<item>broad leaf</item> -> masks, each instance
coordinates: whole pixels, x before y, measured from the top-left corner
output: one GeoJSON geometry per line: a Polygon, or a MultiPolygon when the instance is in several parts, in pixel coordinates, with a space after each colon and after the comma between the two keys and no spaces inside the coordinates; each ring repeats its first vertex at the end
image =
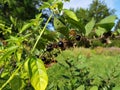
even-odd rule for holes
{"type": "Polygon", "coordinates": [[[22,88],[22,80],[19,75],[15,75],[14,78],[10,81],[10,85],[12,89],[13,90],[21,90],[22,88]]]}
{"type": "Polygon", "coordinates": [[[98,24],[98,26],[99,26],[106,29],[108,31],[110,31],[114,25],[114,23],[117,17],[114,15],[110,15],[112,16],[109,16],[101,20],[98,24]]]}
{"type": "Polygon", "coordinates": [[[79,29],[79,33],[81,33],[85,34],[85,30],[84,26],[81,21],[76,21],[70,18],[67,18],[67,23],[68,21],[69,25],[70,23],[73,28],[78,28],[79,29]]]}
{"type": "Polygon", "coordinates": [[[94,87],[90,88],[90,90],[98,90],[98,87],[96,86],[92,86],[94,87]]]}
{"type": "Polygon", "coordinates": [[[68,17],[76,21],[79,21],[76,15],[73,11],[67,10],[65,8],[64,12],[68,17]]]}
{"type": "Polygon", "coordinates": [[[105,29],[101,27],[97,27],[99,28],[95,30],[97,31],[95,31],[98,36],[102,35],[105,31],[106,33],[106,29],[105,29]]]}
{"type": "Polygon", "coordinates": [[[68,36],[69,30],[68,29],[59,19],[55,18],[54,19],[54,24],[55,30],[56,30],[65,36],[68,36]]]}
{"type": "Polygon", "coordinates": [[[91,29],[92,31],[95,24],[95,21],[93,17],[92,20],[90,22],[89,21],[85,27],[86,32],[85,35],[88,36],[88,35],[91,31],[91,29]]]}
{"type": "Polygon", "coordinates": [[[85,86],[84,85],[80,85],[76,90],[85,90],[85,86]]]}
{"type": "Polygon", "coordinates": [[[114,15],[110,15],[112,16],[109,16],[101,20],[98,24],[103,24],[114,23],[114,22],[116,18],[116,16],[114,15]]]}
{"type": "Polygon", "coordinates": [[[45,67],[43,62],[41,62],[43,61],[34,57],[33,57],[29,59],[28,64],[29,73],[30,77],[31,83],[35,90],[45,90],[46,87],[48,82],[48,79],[45,67]]]}

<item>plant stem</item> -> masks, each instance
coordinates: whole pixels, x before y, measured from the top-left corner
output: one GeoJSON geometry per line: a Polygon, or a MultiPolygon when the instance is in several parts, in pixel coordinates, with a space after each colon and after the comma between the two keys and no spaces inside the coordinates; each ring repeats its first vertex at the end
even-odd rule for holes
{"type": "Polygon", "coordinates": [[[22,64],[21,64],[10,77],[2,86],[0,89],[1,90],[11,81],[19,70],[21,68],[22,64]]]}
{"type": "Polygon", "coordinates": [[[43,29],[40,34],[38,38],[37,39],[37,40],[34,45],[31,51],[31,53],[34,51],[38,43],[38,42],[40,39],[45,30],[47,26],[47,25],[52,17],[52,14],[51,14],[46,23],[44,27],[43,28],[43,29]]]}

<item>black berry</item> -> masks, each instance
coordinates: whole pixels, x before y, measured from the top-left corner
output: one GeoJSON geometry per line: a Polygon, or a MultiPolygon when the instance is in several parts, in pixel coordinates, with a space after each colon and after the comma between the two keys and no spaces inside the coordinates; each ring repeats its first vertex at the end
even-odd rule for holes
{"type": "Polygon", "coordinates": [[[51,51],[53,50],[53,46],[54,45],[51,44],[47,45],[46,51],[50,52],[51,51]]]}
{"type": "Polygon", "coordinates": [[[102,43],[106,43],[107,42],[106,39],[103,38],[101,41],[102,43]]]}
{"type": "Polygon", "coordinates": [[[46,61],[46,57],[43,56],[41,59],[43,60],[41,61],[46,61]]]}
{"type": "Polygon", "coordinates": [[[64,43],[61,41],[59,41],[58,44],[59,47],[64,47],[64,43]]]}
{"type": "Polygon", "coordinates": [[[81,38],[81,36],[80,35],[76,35],[76,37],[75,37],[78,42],[81,38]]]}
{"type": "Polygon", "coordinates": [[[53,50],[53,48],[49,46],[47,46],[46,50],[49,52],[53,50]]]}

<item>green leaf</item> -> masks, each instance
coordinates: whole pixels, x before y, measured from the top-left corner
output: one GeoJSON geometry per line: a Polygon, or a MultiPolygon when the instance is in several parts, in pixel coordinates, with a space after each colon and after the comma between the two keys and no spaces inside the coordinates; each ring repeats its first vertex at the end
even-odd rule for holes
{"type": "Polygon", "coordinates": [[[10,85],[12,89],[13,90],[21,90],[22,82],[22,81],[19,75],[15,75],[13,79],[10,81],[10,85]]]}
{"type": "Polygon", "coordinates": [[[120,29],[117,29],[118,33],[120,33],[120,29]]]}
{"type": "Polygon", "coordinates": [[[98,90],[98,87],[96,86],[92,86],[94,87],[90,88],[90,90],[98,90]]]}
{"type": "Polygon", "coordinates": [[[114,86],[112,90],[120,90],[120,86],[116,86],[115,88],[114,86]]]}
{"type": "Polygon", "coordinates": [[[13,46],[11,47],[10,47],[6,49],[5,48],[5,53],[2,53],[4,54],[0,57],[0,61],[2,61],[9,57],[18,47],[19,46],[13,46]]]}
{"type": "Polygon", "coordinates": [[[38,59],[34,57],[33,57],[29,59],[28,64],[29,73],[30,77],[31,83],[35,90],[45,90],[46,87],[48,82],[48,79],[46,71],[44,64],[41,59],[38,59]]]}
{"type": "Polygon", "coordinates": [[[21,60],[22,50],[23,49],[18,49],[16,53],[17,61],[20,61],[21,60]]]}
{"type": "Polygon", "coordinates": [[[16,24],[16,18],[14,18],[11,16],[10,15],[10,19],[13,25],[16,26],[17,22],[16,24]]]}
{"type": "Polygon", "coordinates": [[[85,33],[87,37],[88,35],[91,31],[91,29],[92,31],[95,24],[95,21],[93,17],[92,20],[86,24],[85,28],[86,32],[87,33],[85,33]]]}
{"type": "Polygon", "coordinates": [[[110,15],[112,16],[109,16],[101,20],[97,25],[101,27],[107,29],[105,30],[110,31],[114,25],[114,23],[117,17],[114,15],[110,15]]]}
{"type": "Polygon", "coordinates": [[[76,21],[79,21],[76,15],[73,11],[67,10],[65,8],[64,12],[68,17],[76,21]]]}
{"type": "Polygon", "coordinates": [[[22,29],[20,30],[20,34],[21,33],[26,30],[32,26],[32,23],[25,23],[27,24],[23,25],[22,29]]]}
{"type": "Polygon", "coordinates": [[[95,30],[97,31],[95,31],[98,36],[102,35],[105,31],[106,33],[106,29],[105,29],[101,27],[97,27],[99,28],[95,30]]]}
{"type": "Polygon", "coordinates": [[[62,34],[66,36],[68,36],[69,32],[68,28],[58,19],[56,18],[54,18],[54,25],[56,30],[62,34]]]}
{"type": "Polygon", "coordinates": [[[63,6],[63,3],[62,2],[58,2],[57,5],[58,5],[58,9],[61,10],[62,10],[63,6]]]}
{"type": "Polygon", "coordinates": [[[114,22],[117,17],[114,15],[110,15],[112,16],[109,16],[101,20],[98,24],[103,24],[114,23],[114,22]]]}
{"type": "Polygon", "coordinates": [[[84,85],[80,85],[76,90],[85,90],[85,86],[84,85]]]}
{"type": "Polygon", "coordinates": [[[49,8],[51,6],[48,2],[44,2],[42,6],[41,5],[39,9],[41,10],[42,9],[49,8]]]}
{"type": "Polygon", "coordinates": [[[85,30],[84,26],[81,21],[76,21],[70,18],[67,18],[68,23],[71,24],[72,27],[77,28],[79,29],[79,33],[81,33],[85,34],[85,30]]]}

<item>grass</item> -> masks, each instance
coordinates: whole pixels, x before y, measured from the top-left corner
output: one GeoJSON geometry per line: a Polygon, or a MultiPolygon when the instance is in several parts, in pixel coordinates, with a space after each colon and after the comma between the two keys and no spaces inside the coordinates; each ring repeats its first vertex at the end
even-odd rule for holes
{"type": "MultiPolygon", "coordinates": [[[[120,80],[119,82],[120,76],[120,48],[112,47],[108,48],[98,47],[93,49],[80,47],[81,48],[76,48],[78,47],[74,48],[68,49],[64,51],[56,58],[58,62],[58,63],[53,64],[52,66],[47,69],[49,80],[49,84],[47,90],[51,90],[50,87],[54,87],[55,88],[59,87],[59,84],[62,86],[60,86],[59,90],[61,90],[61,88],[62,87],[69,87],[69,85],[70,84],[71,85],[71,80],[73,80],[74,81],[76,79],[78,81],[80,80],[80,82],[76,82],[75,81],[73,85],[74,88],[78,87],[79,85],[84,85],[84,87],[88,90],[94,86],[96,86],[101,90],[111,90],[115,87],[120,86],[120,80]],[[69,62],[69,65],[70,65],[71,62],[71,66],[69,66],[68,67],[68,63],[65,63],[65,61],[69,62]],[[86,84],[89,82],[86,81],[91,80],[92,80],[89,84],[91,85],[86,84]],[[87,71],[90,73],[86,74],[86,72],[87,71]],[[59,83],[64,83],[62,84],[59,83]],[[77,85],[78,85],[78,86],[74,86],[77,85]],[[69,84],[67,83],[69,82],[69,84]],[[105,89],[106,88],[108,89],[105,89]]],[[[69,90],[73,90],[73,89],[67,89],[69,90]]],[[[62,90],[66,90],[64,89],[62,89],[62,90]]],[[[70,86],[71,88],[72,86],[70,86]]],[[[80,88],[79,90],[81,90],[80,88]]],[[[83,90],[85,90],[84,88],[83,90]]]]}

